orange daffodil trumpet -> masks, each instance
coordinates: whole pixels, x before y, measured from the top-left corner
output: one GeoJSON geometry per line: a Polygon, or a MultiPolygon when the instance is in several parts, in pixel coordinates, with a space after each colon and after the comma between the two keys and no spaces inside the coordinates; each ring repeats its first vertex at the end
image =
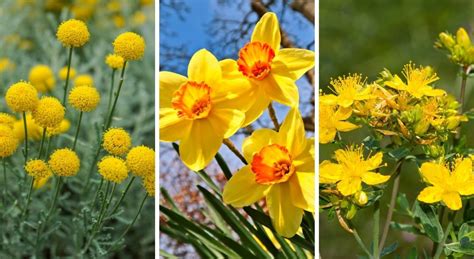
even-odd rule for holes
{"type": "Polygon", "coordinates": [[[292,237],[297,231],[300,226],[304,210],[314,212],[314,190],[315,186],[314,161],[314,154],[312,150],[314,146],[314,139],[306,139],[303,121],[297,109],[291,109],[278,132],[268,129],[261,129],[254,131],[252,135],[244,140],[243,145],[244,158],[250,163],[234,174],[224,188],[223,195],[224,202],[235,207],[241,207],[250,205],[265,197],[274,228],[281,236],[292,237]]]}
{"type": "Polygon", "coordinates": [[[250,109],[246,113],[246,117],[244,125],[248,125],[257,119],[269,105],[272,100],[291,107],[298,107],[299,99],[298,89],[295,83],[300,77],[314,66],[314,52],[309,50],[293,48],[288,48],[280,49],[281,35],[278,20],[274,13],[268,12],[258,22],[252,34],[250,42],[240,49],[237,61],[229,59],[224,60],[220,62],[223,72],[223,76],[229,78],[244,78],[252,86],[247,94],[247,101],[251,103],[250,109]]]}
{"type": "Polygon", "coordinates": [[[241,93],[249,90],[244,80],[225,79],[222,75],[222,71],[218,61],[209,51],[202,49],[193,55],[188,66],[188,78],[172,72],[160,72],[160,140],[170,142],[180,140],[180,156],[185,165],[195,171],[203,169],[215,156],[224,139],[233,135],[244,124],[246,103],[242,99],[241,93]]]}

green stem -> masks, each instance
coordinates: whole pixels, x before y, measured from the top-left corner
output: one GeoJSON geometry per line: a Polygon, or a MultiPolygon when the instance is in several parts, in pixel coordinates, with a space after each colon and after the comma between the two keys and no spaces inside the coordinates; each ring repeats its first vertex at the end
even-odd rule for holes
{"type": "Polygon", "coordinates": [[[25,161],[25,165],[28,159],[28,138],[27,125],[26,116],[26,112],[23,112],[23,119],[24,129],[24,133],[25,143],[24,141],[25,147],[24,155],[25,161]]]}
{"type": "Polygon", "coordinates": [[[68,59],[67,73],[64,88],[63,98],[62,101],[62,105],[65,107],[67,93],[69,81],[70,73],[71,62],[72,60],[73,47],[70,47],[68,59]]]}
{"type": "Polygon", "coordinates": [[[352,233],[358,244],[362,249],[369,257],[370,258],[372,258],[372,255],[365,245],[362,240],[358,234],[358,233],[353,227],[352,229],[352,233]]]}
{"type": "Polygon", "coordinates": [[[136,177],[134,176],[132,176],[123,192],[121,196],[114,206],[113,210],[112,211],[109,215],[110,216],[114,214],[118,210],[119,206],[123,200],[131,186],[134,181],[136,177]]]}
{"type": "Polygon", "coordinates": [[[378,243],[379,238],[379,234],[380,216],[380,202],[378,199],[374,204],[373,223],[373,258],[377,259],[380,258],[379,245],[379,241],[378,243]]]}
{"type": "Polygon", "coordinates": [[[455,212],[452,212],[449,217],[449,221],[444,233],[442,240],[437,247],[436,252],[433,258],[436,259],[440,258],[442,252],[444,247],[444,245],[451,230],[453,226],[454,216],[455,218],[455,212]]]}
{"type": "Polygon", "coordinates": [[[100,139],[98,144],[97,149],[91,164],[89,169],[88,174],[86,178],[85,184],[83,188],[81,196],[82,195],[83,195],[87,192],[90,182],[91,176],[92,178],[92,173],[93,173],[96,166],[97,161],[100,154],[101,148],[101,139],[100,139]]]}
{"type": "Polygon", "coordinates": [[[3,169],[4,186],[4,195],[3,199],[4,205],[5,206],[6,201],[5,201],[7,196],[8,190],[7,178],[6,169],[6,159],[4,158],[2,159],[3,169]]]}
{"type": "Polygon", "coordinates": [[[94,207],[98,197],[98,195],[103,185],[104,180],[102,177],[98,188],[97,189],[96,193],[95,193],[93,201],[91,206],[94,207]]]}
{"type": "Polygon", "coordinates": [[[106,122],[104,126],[104,131],[108,129],[110,126],[112,119],[120,93],[124,80],[124,75],[126,67],[127,61],[125,61],[122,70],[120,80],[117,91],[115,94],[115,96],[113,104],[109,114],[106,122]]]}
{"type": "Polygon", "coordinates": [[[53,136],[51,134],[48,138],[47,146],[46,150],[45,157],[48,157],[49,156],[50,148],[51,148],[51,144],[53,136]]]}
{"type": "Polygon", "coordinates": [[[109,92],[109,97],[108,101],[107,110],[106,109],[107,115],[110,111],[110,109],[112,102],[114,86],[114,81],[116,69],[113,69],[112,71],[111,80],[111,84],[109,92]]]}
{"type": "Polygon", "coordinates": [[[76,147],[78,137],[80,130],[81,123],[83,115],[83,114],[82,110],[79,115],[79,117],[76,129],[74,140],[72,148],[73,152],[74,151],[76,147]]]}
{"type": "Polygon", "coordinates": [[[464,66],[462,70],[462,77],[460,95],[460,113],[464,112],[463,111],[464,102],[465,98],[465,89],[466,87],[469,70],[469,66],[464,66]]]}
{"type": "Polygon", "coordinates": [[[269,115],[273,123],[276,130],[277,131],[279,130],[280,126],[280,125],[277,118],[276,113],[271,102],[270,102],[268,107],[269,115]]]}
{"type": "Polygon", "coordinates": [[[27,215],[27,213],[28,209],[31,198],[31,196],[34,184],[34,179],[32,176],[31,178],[29,190],[27,196],[25,207],[22,213],[21,218],[25,218],[23,217],[27,215]]]}
{"type": "Polygon", "coordinates": [[[39,159],[41,158],[44,144],[45,141],[47,128],[45,127],[44,126],[43,130],[41,142],[39,151],[38,158],[39,159]]]}

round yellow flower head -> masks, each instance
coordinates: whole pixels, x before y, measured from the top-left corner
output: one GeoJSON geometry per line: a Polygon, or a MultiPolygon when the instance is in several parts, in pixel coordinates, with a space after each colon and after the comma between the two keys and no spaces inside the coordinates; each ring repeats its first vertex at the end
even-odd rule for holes
{"type": "Polygon", "coordinates": [[[18,140],[10,127],[4,125],[0,125],[0,157],[3,158],[8,157],[15,153],[16,150],[18,146],[18,140]]]}
{"type": "Polygon", "coordinates": [[[76,109],[83,112],[90,112],[94,110],[100,102],[100,95],[96,88],[83,85],[81,86],[77,86],[72,89],[68,97],[69,103],[76,109]]]}
{"type": "Polygon", "coordinates": [[[125,155],[129,150],[131,146],[131,138],[128,132],[121,128],[110,128],[104,135],[103,140],[103,144],[102,144],[104,149],[111,154],[119,156],[121,155],[125,155]]]}
{"type": "Polygon", "coordinates": [[[51,156],[48,163],[54,174],[61,176],[73,176],[77,174],[80,168],[80,160],[75,152],[68,148],[64,148],[56,150],[51,156]]]}
{"type": "Polygon", "coordinates": [[[62,24],[59,26],[56,34],[58,39],[64,46],[69,47],[80,47],[87,43],[90,37],[90,34],[87,27],[85,23],[79,20],[73,19],[60,23],[62,24]]]}
{"type": "Polygon", "coordinates": [[[145,189],[149,196],[154,197],[155,195],[155,174],[150,174],[152,175],[147,176],[142,179],[143,181],[143,185],[145,189]]]}
{"type": "Polygon", "coordinates": [[[32,111],[33,118],[38,125],[44,128],[58,126],[64,118],[65,113],[65,109],[58,99],[53,97],[43,97],[39,102],[37,107],[32,111]]]}
{"type": "Polygon", "coordinates": [[[124,63],[124,59],[120,56],[115,54],[110,54],[106,57],[105,61],[108,66],[113,69],[120,69],[122,68],[124,63]]]}
{"type": "Polygon", "coordinates": [[[113,43],[114,48],[114,52],[118,55],[124,58],[126,61],[131,60],[136,60],[141,59],[144,54],[145,46],[145,42],[143,38],[139,35],[135,33],[131,32],[126,32],[121,34],[117,37],[113,43]]]}
{"type": "Polygon", "coordinates": [[[114,15],[112,18],[114,25],[118,28],[122,28],[125,26],[126,20],[125,22],[125,17],[122,15],[114,15]]]}
{"type": "Polygon", "coordinates": [[[43,187],[48,181],[50,179],[52,175],[51,171],[49,171],[49,175],[45,177],[39,178],[35,178],[34,181],[33,188],[35,189],[39,189],[43,187]]]}
{"type": "Polygon", "coordinates": [[[3,125],[7,126],[11,128],[13,128],[13,124],[14,124],[16,120],[15,117],[7,113],[0,113],[0,125],[3,125]]]}
{"type": "Polygon", "coordinates": [[[26,172],[31,176],[35,178],[42,178],[46,177],[51,174],[50,169],[45,161],[38,159],[35,159],[28,161],[25,167],[26,172]]]}
{"type": "Polygon", "coordinates": [[[29,76],[29,80],[31,83],[39,92],[44,93],[48,91],[48,90],[52,90],[55,86],[55,79],[54,74],[50,67],[46,65],[38,65],[33,67],[30,71],[29,76]]]}
{"type": "Polygon", "coordinates": [[[15,112],[22,112],[31,111],[35,109],[38,103],[38,95],[37,91],[31,84],[24,82],[19,82],[14,84],[7,90],[5,98],[6,99],[6,103],[9,108],[15,112]]]}
{"type": "Polygon", "coordinates": [[[80,86],[84,85],[89,86],[93,86],[94,84],[93,77],[87,74],[81,74],[76,77],[74,81],[74,86],[80,86]]]}
{"type": "Polygon", "coordinates": [[[59,125],[55,127],[48,127],[47,130],[47,134],[49,137],[57,135],[64,133],[68,131],[70,127],[70,121],[66,119],[63,119],[59,125]]]}
{"type": "MultiPolygon", "coordinates": [[[[61,68],[58,74],[60,79],[62,80],[66,80],[67,76],[67,69],[68,69],[66,65],[65,67],[61,68]]],[[[70,78],[74,78],[76,74],[76,70],[74,68],[70,68],[69,75],[70,78]]]]}
{"type": "Polygon", "coordinates": [[[98,172],[108,181],[119,183],[123,182],[128,176],[128,170],[124,160],[120,158],[112,156],[105,156],[98,164],[98,172]]]}
{"type": "Polygon", "coordinates": [[[155,169],[155,151],[152,149],[145,146],[138,146],[131,149],[126,158],[127,166],[131,172],[138,176],[143,177],[147,177],[153,174],[155,169]]]}

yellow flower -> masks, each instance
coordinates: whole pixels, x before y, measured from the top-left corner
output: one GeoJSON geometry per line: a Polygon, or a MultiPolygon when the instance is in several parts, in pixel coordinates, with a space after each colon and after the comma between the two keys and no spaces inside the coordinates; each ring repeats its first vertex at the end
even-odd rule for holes
{"type": "Polygon", "coordinates": [[[16,119],[15,117],[7,113],[0,113],[0,125],[4,125],[9,127],[12,128],[13,128],[13,124],[15,123],[16,119]]]}
{"type": "Polygon", "coordinates": [[[55,81],[54,74],[50,67],[46,65],[38,65],[33,67],[30,71],[29,76],[29,80],[31,83],[39,92],[44,93],[53,89],[54,89],[55,85],[55,81]]]}
{"type": "Polygon", "coordinates": [[[43,97],[38,103],[37,107],[33,110],[32,114],[33,118],[38,125],[44,128],[50,127],[54,127],[60,124],[64,118],[65,112],[65,108],[57,98],[51,97],[43,97]]]}
{"type": "Polygon", "coordinates": [[[69,130],[70,126],[71,125],[69,120],[65,119],[63,119],[60,124],[54,127],[48,127],[46,132],[49,137],[65,133],[69,130]]]}
{"type": "Polygon", "coordinates": [[[136,175],[142,177],[147,177],[155,173],[155,151],[152,149],[145,146],[138,146],[131,149],[126,158],[126,163],[129,170],[136,175]]]}
{"type": "Polygon", "coordinates": [[[15,66],[15,64],[8,58],[0,58],[0,73],[4,72],[5,71],[13,69],[15,66]]]}
{"type": "Polygon", "coordinates": [[[362,189],[362,182],[368,185],[376,185],[384,183],[391,177],[377,173],[372,172],[381,166],[383,155],[381,152],[378,153],[365,159],[363,155],[363,146],[358,147],[350,147],[346,149],[340,149],[335,151],[335,158],[338,163],[333,163],[327,160],[323,161],[320,165],[320,184],[337,184],[337,189],[345,196],[353,195],[362,189]]]}
{"type": "MultiPolygon", "coordinates": [[[[67,76],[67,66],[62,68],[61,68],[58,74],[60,79],[62,80],[66,80],[67,76]]],[[[76,70],[75,69],[71,67],[69,73],[69,77],[70,79],[74,78],[76,74],[76,70]]]]}
{"type": "Polygon", "coordinates": [[[117,37],[113,43],[114,49],[114,53],[122,57],[127,61],[132,60],[137,60],[141,59],[144,54],[145,48],[145,42],[143,38],[139,35],[135,33],[131,32],[126,32],[121,34],[117,37]]]}
{"type": "Polygon", "coordinates": [[[437,89],[433,89],[429,84],[433,83],[439,79],[436,74],[430,67],[421,67],[417,68],[413,63],[409,63],[404,66],[403,72],[402,72],[407,82],[408,83],[404,83],[401,78],[397,75],[390,81],[385,82],[386,85],[397,90],[402,91],[406,91],[416,98],[420,98],[424,96],[441,96],[446,94],[445,90],[437,89]]]}
{"type": "Polygon", "coordinates": [[[12,85],[7,91],[5,97],[6,103],[9,108],[15,112],[24,112],[31,111],[35,109],[38,103],[38,97],[37,91],[31,84],[24,82],[19,82],[12,85]]]}
{"type": "Polygon", "coordinates": [[[85,74],[80,74],[82,75],[77,75],[77,76],[74,80],[74,86],[91,86],[91,88],[94,84],[93,78],[91,75],[85,74]]]}
{"type": "Polygon", "coordinates": [[[42,160],[38,159],[33,159],[29,161],[28,161],[25,166],[25,170],[31,177],[38,178],[44,178],[51,174],[51,171],[46,162],[42,160]]]}
{"type": "Polygon", "coordinates": [[[465,29],[461,27],[462,28],[459,28],[456,34],[456,36],[457,44],[458,44],[464,48],[468,48],[471,47],[471,41],[469,36],[465,29]]]}
{"type": "Polygon", "coordinates": [[[105,150],[111,154],[114,155],[120,156],[126,154],[129,150],[131,146],[131,138],[128,132],[121,128],[110,128],[104,135],[102,145],[105,150]]]}
{"type": "Polygon", "coordinates": [[[33,188],[36,190],[41,188],[48,182],[52,175],[51,171],[49,171],[49,175],[45,177],[39,178],[34,178],[33,188]]]}
{"type": "MultiPolygon", "coordinates": [[[[42,136],[43,129],[33,120],[32,115],[28,113],[27,115],[26,113],[27,130],[28,134],[28,140],[39,140],[43,137],[42,136]]],[[[18,140],[23,141],[25,132],[24,131],[23,119],[22,118],[18,120],[13,124],[13,130],[14,134],[18,140]]]]}
{"type": "Polygon", "coordinates": [[[106,57],[105,61],[108,66],[113,69],[120,69],[122,68],[124,63],[124,59],[120,56],[115,54],[110,54],[106,57]]]}
{"type": "Polygon", "coordinates": [[[125,17],[122,15],[115,15],[112,17],[114,25],[118,28],[123,28],[126,24],[125,17]]]}
{"type": "Polygon", "coordinates": [[[327,105],[339,105],[345,108],[349,107],[356,101],[365,100],[373,98],[373,95],[371,94],[372,88],[364,86],[365,82],[361,75],[357,74],[350,75],[346,76],[340,77],[330,82],[333,92],[337,95],[331,94],[325,95],[320,97],[320,102],[327,105]]]}
{"type": "Polygon", "coordinates": [[[154,197],[155,195],[155,175],[154,173],[152,174],[142,178],[143,184],[144,187],[149,196],[154,197]]]}
{"type": "Polygon", "coordinates": [[[14,154],[18,146],[19,142],[11,128],[5,125],[0,125],[0,158],[3,158],[8,157],[14,154]]]}
{"type": "Polygon", "coordinates": [[[80,85],[82,86],[77,86],[72,89],[69,94],[68,99],[69,103],[76,109],[82,112],[91,112],[96,108],[100,101],[100,95],[96,88],[85,85],[80,85]]]}
{"type": "Polygon", "coordinates": [[[345,120],[349,119],[352,113],[352,108],[337,107],[333,105],[325,105],[320,102],[319,109],[319,143],[325,144],[333,141],[338,131],[345,132],[353,130],[359,127],[358,126],[349,122],[345,121],[345,120]]]}
{"type": "Polygon", "coordinates": [[[75,152],[68,148],[61,149],[57,149],[50,157],[48,163],[54,174],[61,176],[72,176],[76,175],[80,168],[80,160],[75,152]]]}
{"type": "Polygon", "coordinates": [[[457,159],[452,166],[452,170],[450,170],[449,165],[430,162],[423,163],[420,169],[420,172],[425,182],[431,184],[431,186],[424,188],[420,193],[417,198],[419,200],[426,203],[435,203],[441,201],[451,210],[458,210],[462,208],[461,195],[465,196],[474,194],[474,179],[472,173],[472,160],[468,158],[457,159]]]}
{"type": "Polygon", "coordinates": [[[291,109],[278,132],[268,129],[261,129],[257,130],[243,142],[243,155],[249,163],[234,174],[224,188],[223,195],[224,202],[235,207],[249,206],[265,197],[271,219],[274,227],[279,234],[285,237],[292,237],[297,231],[301,222],[304,210],[314,212],[315,188],[314,161],[311,151],[314,147],[314,139],[306,139],[302,118],[297,109],[291,109]]]}
{"type": "Polygon", "coordinates": [[[146,21],[147,18],[145,14],[141,11],[137,11],[133,14],[132,18],[133,24],[136,26],[143,25],[146,21]]]}
{"type": "Polygon", "coordinates": [[[180,140],[180,156],[185,165],[196,171],[204,168],[214,157],[222,143],[223,139],[232,136],[242,125],[245,119],[245,115],[243,109],[247,108],[246,96],[241,93],[249,89],[240,84],[243,80],[223,80],[221,69],[217,60],[209,51],[202,49],[193,55],[188,66],[188,78],[171,72],[160,72],[160,140],[170,142],[180,140]]]}
{"type": "Polygon", "coordinates": [[[248,97],[246,102],[251,102],[251,107],[246,113],[246,117],[245,126],[256,120],[268,106],[272,100],[276,101],[291,107],[297,107],[299,104],[299,98],[298,89],[295,82],[309,70],[314,67],[314,60],[315,56],[313,51],[303,49],[291,48],[280,49],[281,38],[279,25],[277,17],[274,13],[268,11],[259,21],[256,25],[252,34],[250,42],[240,49],[237,61],[227,59],[220,62],[223,70],[223,78],[244,78],[251,86],[251,90],[247,95],[248,97]]]}
{"type": "Polygon", "coordinates": [[[123,182],[128,176],[128,170],[124,160],[120,158],[112,156],[105,156],[98,164],[98,171],[102,177],[108,181],[119,183],[123,182]]]}
{"type": "Polygon", "coordinates": [[[90,34],[86,25],[83,21],[78,20],[74,19],[69,20],[61,23],[57,30],[57,34],[56,35],[58,39],[64,46],[69,47],[80,47],[87,43],[90,37],[90,34]]]}

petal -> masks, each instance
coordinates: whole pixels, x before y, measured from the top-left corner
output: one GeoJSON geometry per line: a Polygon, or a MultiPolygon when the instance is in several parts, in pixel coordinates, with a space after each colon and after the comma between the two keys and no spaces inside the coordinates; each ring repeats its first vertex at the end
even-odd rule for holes
{"type": "Polygon", "coordinates": [[[310,139],[306,139],[306,146],[304,150],[297,156],[294,158],[293,163],[295,166],[297,171],[302,172],[310,172],[314,173],[315,171],[314,147],[314,138],[308,138],[310,139]]]}
{"type": "Polygon", "coordinates": [[[345,132],[351,131],[355,129],[359,128],[359,126],[349,122],[341,121],[339,121],[335,123],[335,126],[338,131],[345,132]]]}
{"type": "Polygon", "coordinates": [[[397,90],[406,90],[407,86],[398,75],[395,75],[391,82],[389,81],[385,82],[385,85],[397,90]]]}
{"type": "Polygon", "coordinates": [[[159,121],[160,135],[160,140],[163,141],[170,142],[179,140],[185,138],[189,133],[192,125],[192,121],[180,118],[177,114],[176,110],[169,108],[160,108],[160,117],[159,121]]]}
{"type": "Polygon", "coordinates": [[[440,89],[434,89],[430,87],[426,87],[426,88],[422,90],[423,94],[429,96],[442,96],[446,94],[446,92],[444,90],[440,89]]]}
{"type": "Polygon", "coordinates": [[[303,214],[303,210],[299,208],[294,206],[289,195],[290,190],[289,184],[285,183],[281,184],[277,184],[273,185],[271,189],[268,193],[266,199],[269,212],[274,227],[277,232],[278,233],[283,236],[289,238],[296,234],[300,226],[302,219],[303,214]]]}
{"type": "Polygon", "coordinates": [[[458,164],[457,164],[455,169],[451,176],[453,178],[454,182],[460,185],[464,185],[473,175],[472,172],[472,160],[468,158],[461,160],[458,164]]]}
{"type": "Polygon", "coordinates": [[[443,186],[446,180],[450,178],[450,175],[448,169],[444,166],[440,164],[431,162],[424,162],[420,168],[420,172],[425,182],[427,182],[433,185],[442,186],[443,186]]]}
{"type": "Polygon", "coordinates": [[[280,48],[281,37],[278,20],[276,15],[272,12],[268,12],[263,15],[256,25],[252,34],[251,39],[252,42],[257,41],[266,43],[270,45],[276,54],[277,54],[280,48]]]}
{"type": "Polygon", "coordinates": [[[217,153],[223,141],[223,131],[220,135],[215,131],[210,122],[206,120],[194,120],[192,126],[192,127],[188,136],[181,140],[180,145],[180,156],[184,164],[194,171],[200,170],[207,166],[217,153]]]}
{"type": "Polygon", "coordinates": [[[280,50],[273,61],[280,61],[285,64],[291,75],[293,80],[297,80],[309,70],[314,67],[315,53],[312,51],[304,49],[290,48],[286,48],[280,50]]]}
{"type": "Polygon", "coordinates": [[[170,72],[164,71],[163,71],[159,73],[159,78],[160,104],[160,108],[169,108],[173,105],[171,105],[171,101],[173,97],[174,92],[183,84],[187,82],[187,78],[178,74],[170,72]]]}
{"type": "Polygon", "coordinates": [[[369,185],[376,185],[381,184],[387,181],[390,177],[389,175],[383,175],[378,173],[368,172],[364,172],[361,177],[363,182],[369,185]]]}
{"type": "Polygon", "coordinates": [[[293,107],[298,107],[299,103],[299,96],[298,89],[293,79],[289,77],[275,74],[272,69],[272,73],[260,82],[267,96],[271,99],[288,106],[293,107]]]}
{"type": "Polygon", "coordinates": [[[201,49],[194,54],[191,59],[188,66],[188,76],[189,80],[197,82],[204,82],[211,87],[220,81],[222,76],[222,72],[218,61],[214,55],[210,52],[205,49],[201,49]]]}
{"type": "Polygon", "coordinates": [[[285,119],[281,125],[278,135],[279,135],[281,140],[285,143],[285,147],[290,151],[290,154],[295,157],[299,155],[304,149],[306,145],[306,139],[304,125],[301,115],[298,109],[293,108],[289,110],[289,111],[285,119]]]}
{"type": "Polygon", "coordinates": [[[473,195],[474,193],[474,180],[470,180],[460,184],[457,189],[459,193],[459,194],[464,195],[473,195]]]}
{"type": "Polygon", "coordinates": [[[445,192],[441,188],[433,186],[431,186],[423,189],[419,194],[417,198],[419,200],[425,203],[434,203],[438,202],[442,200],[443,192],[445,192]]]}
{"type": "Polygon", "coordinates": [[[458,210],[462,208],[462,203],[461,198],[459,194],[455,192],[450,192],[448,193],[444,193],[442,197],[443,202],[444,202],[449,209],[454,210],[458,210]]]}
{"type": "Polygon", "coordinates": [[[243,123],[245,119],[245,114],[239,110],[231,109],[213,109],[211,113],[207,118],[216,132],[223,132],[224,138],[229,138],[239,130],[243,123]]]}
{"type": "Polygon", "coordinates": [[[238,79],[227,80],[229,79],[222,80],[213,87],[211,92],[212,106],[216,108],[231,108],[238,109],[245,112],[250,108],[251,104],[249,101],[249,95],[251,95],[254,89],[248,80],[242,78],[238,79]]]}
{"type": "Polygon", "coordinates": [[[335,119],[340,120],[338,121],[347,120],[352,114],[352,108],[349,108],[339,107],[335,113],[335,119]]]}
{"type": "Polygon", "coordinates": [[[332,163],[328,160],[324,160],[319,166],[319,182],[323,184],[332,184],[337,182],[341,180],[342,172],[342,166],[338,164],[334,163],[332,163]]]}
{"type": "Polygon", "coordinates": [[[356,177],[352,178],[347,178],[342,180],[337,184],[337,188],[341,193],[342,195],[347,196],[354,194],[361,189],[361,179],[356,177]]]}
{"type": "MultiPolygon", "coordinates": [[[[332,94],[327,94],[319,97],[319,100],[320,104],[327,105],[336,105],[338,102],[338,97],[336,95],[332,94]]],[[[350,110],[352,113],[352,109],[344,109],[346,110],[350,110]]]]}
{"type": "Polygon", "coordinates": [[[235,207],[239,207],[248,206],[256,202],[264,197],[270,188],[270,185],[266,185],[258,184],[255,180],[255,174],[251,170],[250,166],[245,166],[235,173],[227,183],[224,187],[223,193],[223,197],[224,203],[229,204],[235,207]]]}
{"type": "Polygon", "coordinates": [[[379,152],[374,155],[369,157],[366,161],[368,170],[373,170],[379,167],[380,167],[381,164],[383,160],[383,153],[381,152],[379,152]]]}
{"type": "Polygon", "coordinates": [[[248,162],[252,161],[254,154],[260,151],[264,147],[268,145],[273,144],[277,137],[277,132],[269,129],[258,129],[251,134],[251,136],[247,137],[243,142],[242,146],[243,154],[248,162]]]}
{"type": "Polygon", "coordinates": [[[252,123],[256,120],[262,115],[269,105],[271,101],[269,97],[266,96],[265,92],[262,87],[257,86],[253,88],[253,92],[252,90],[247,97],[247,101],[250,105],[249,109],[246,112],[246,118],[244,123],[244,127],[252,123]]]}
{"type": "Polygon", "coordinates": [[[332,128],[321,128],[320,126],[319,131],[319,143],[324,144],[325,144],[329,143],[333,141],[335,137],[337,132],[336,129],[332,128]]]}
{"type": "Polygon", "coordinates": [[[297,207],[307,211],[314,212],[315,204],[314,206],[315,198],[315,177],[314,173],[300,172],[295,172],[292,177],[288,180],[290,187],[290,194],[293,204],[297,207]]]}
{"type": "Polygon", "coordinates": [[[243,77],[242,73],[238,70],[238,66],[236,61],[231,59],[227,59],[219,61],[220,66],[222,71],[222,75],[223,79],[238,79],[243,78],[243,77]]]}

